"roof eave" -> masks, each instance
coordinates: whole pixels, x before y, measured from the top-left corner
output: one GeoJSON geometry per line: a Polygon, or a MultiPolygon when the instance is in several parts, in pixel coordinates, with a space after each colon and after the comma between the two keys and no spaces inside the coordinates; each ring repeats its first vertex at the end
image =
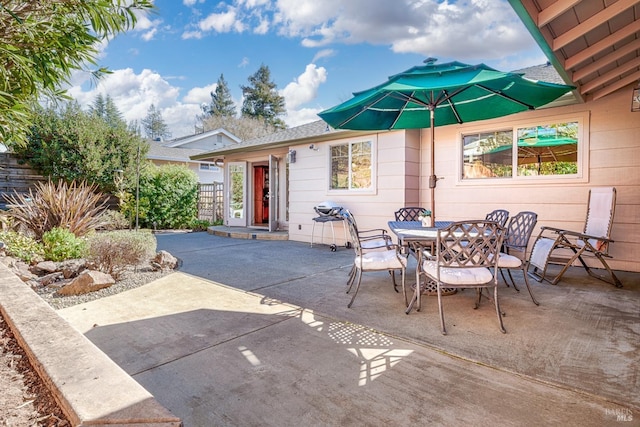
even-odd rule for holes
{"type": "Polygon", "coordinates": [[[244,145],[234,146],[227,148],[222,148],[189,157],[193,160],[199,160],[216,157],[245,152],[253,152],[296,145],[334,140],[338,138],[350,137],[360,135],[364,135],[374,133],[371,131],[357,131],[345,130],[338,133],[334,132],[326,134],[286,140],[253,145],[244,145]]]}
{"type": "MultiPolygon", "coordinates": [[[[527,10],[520,0],[508,0],[511,6],[514,10],[531,35],[551,64],[556,70],[564,82],[568,85],[576,86],[567,72],[564,67],[564,63],[556,56],[548,42],[531,16],[537,15],[536,10],[527,10]]],[[[580,93],[578,89],[572,90],[572,92],[576,100],[584,103],[586,100],[580,93]]]]}

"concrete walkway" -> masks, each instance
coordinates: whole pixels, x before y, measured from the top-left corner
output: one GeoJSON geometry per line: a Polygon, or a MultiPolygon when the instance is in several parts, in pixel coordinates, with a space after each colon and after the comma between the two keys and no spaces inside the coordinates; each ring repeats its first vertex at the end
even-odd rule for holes
{"type": "Polygon", "coordinates": [[[474,311],[472,291],[446,297],[445,312],[449,335],[441,336],[435,298],[424,298],[422,311],[404,315],[402,295],[394,293],[388,273],[367,273],[353,308],[346,309],[345,282],[354,254],[343,247],[332,253],[327,246],[281,241],[243,240],[193,233],[158,235],[159,249],[167,250],[182,260],[181,270],[145,286],[121,294],[57,311],[145,388],[187,426],[254,426],[503,425],[524,426],[570,425],[583,426],[640,425],[640,339],[640,275],[621,272],[622,290],[590,278],[581,270],[572,268],[561,285],[533,284],[540,306],[534,306],[524,288],[519,294],[511,288],[500,287],[506,334],[500,333],[492,304],[487,303],[474,311]]]}

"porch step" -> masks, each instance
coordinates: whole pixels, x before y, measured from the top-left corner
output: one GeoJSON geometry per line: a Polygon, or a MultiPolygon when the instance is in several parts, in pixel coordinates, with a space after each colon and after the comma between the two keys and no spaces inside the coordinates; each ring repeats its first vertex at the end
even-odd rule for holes
{"type": "Polygon", "coordinates": [[[214,226],[208,227],[207,232],[217,236],[241,239],[266,240],[289,240],[288,231],[278,231],[270,232],[265,229],[260,229],[244,227],[214,226]]]}

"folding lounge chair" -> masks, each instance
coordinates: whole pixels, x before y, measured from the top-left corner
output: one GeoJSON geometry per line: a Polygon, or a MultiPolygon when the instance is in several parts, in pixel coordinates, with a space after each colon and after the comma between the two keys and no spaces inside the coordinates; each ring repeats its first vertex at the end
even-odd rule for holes
{"type": "Polygon", "coordinates": [[[623,286],[604,258],[612,258],[608,253],[610,243],[614,242],[610,237],[616,202],[616,189],[612,187],[600,187],[591,189],[589,194],[587,215],[583,233],[551,227],[543,227],[534,244],[530,261],[530,266],[535,267],[528,273],[539,281],[545,280],[554,285],[558,283],[568,268],[577,260],[591,276],[619,287],[623,286]],[[599,261],[609,274],[609,278],[595,274],[587,264],[584,258],[586,256],[592,256],[599,261]],[[552,279],[546,277],[548,264],[558,264],[563,266],[560,272],[552,279]],[[562,256],[563,251],[568,256],[562,256]]]}

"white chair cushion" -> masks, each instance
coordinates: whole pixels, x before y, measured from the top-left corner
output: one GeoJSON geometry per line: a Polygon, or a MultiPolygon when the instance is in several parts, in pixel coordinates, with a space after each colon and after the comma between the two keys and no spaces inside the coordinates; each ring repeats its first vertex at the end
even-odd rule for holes
{"type": "MultiPolygon", "coordinates": [[[[493,280],[493,275],[489,269],[485,268],[445,268],[440,268],[440,279],[443,283],[453,285],[478,285],[487,283],[493,280]]],[[[437,273],[438,265],[436,261],[425,261],[423,264],[423,268],[426,273],[434,278],[437,278],[437,273]]]]}
{"type": "Polygon", "coordinates": [[[374,251],[365,253],[362,257],[356,257],[355,262],[356,266],[362,265],[362,270],[377,270],[400,269],[406,268],[407,261],[405,257],[398,257],[395,250],[388,250],[384,251],[374,251]]]}
{"type": "Polygon", "coordinates": [[[362,249],[365,251],[389,251],[386,240],[381,238],[376,238],[378,239],[364,240],[360,241],[362,249]]]}
{"type": "Polygon", "coordinates": [[[518,268],[522,265],[522,261],[518,257],[504,253],[500,253],[498,261],[498,267],[503,268],[518,268]]]}

